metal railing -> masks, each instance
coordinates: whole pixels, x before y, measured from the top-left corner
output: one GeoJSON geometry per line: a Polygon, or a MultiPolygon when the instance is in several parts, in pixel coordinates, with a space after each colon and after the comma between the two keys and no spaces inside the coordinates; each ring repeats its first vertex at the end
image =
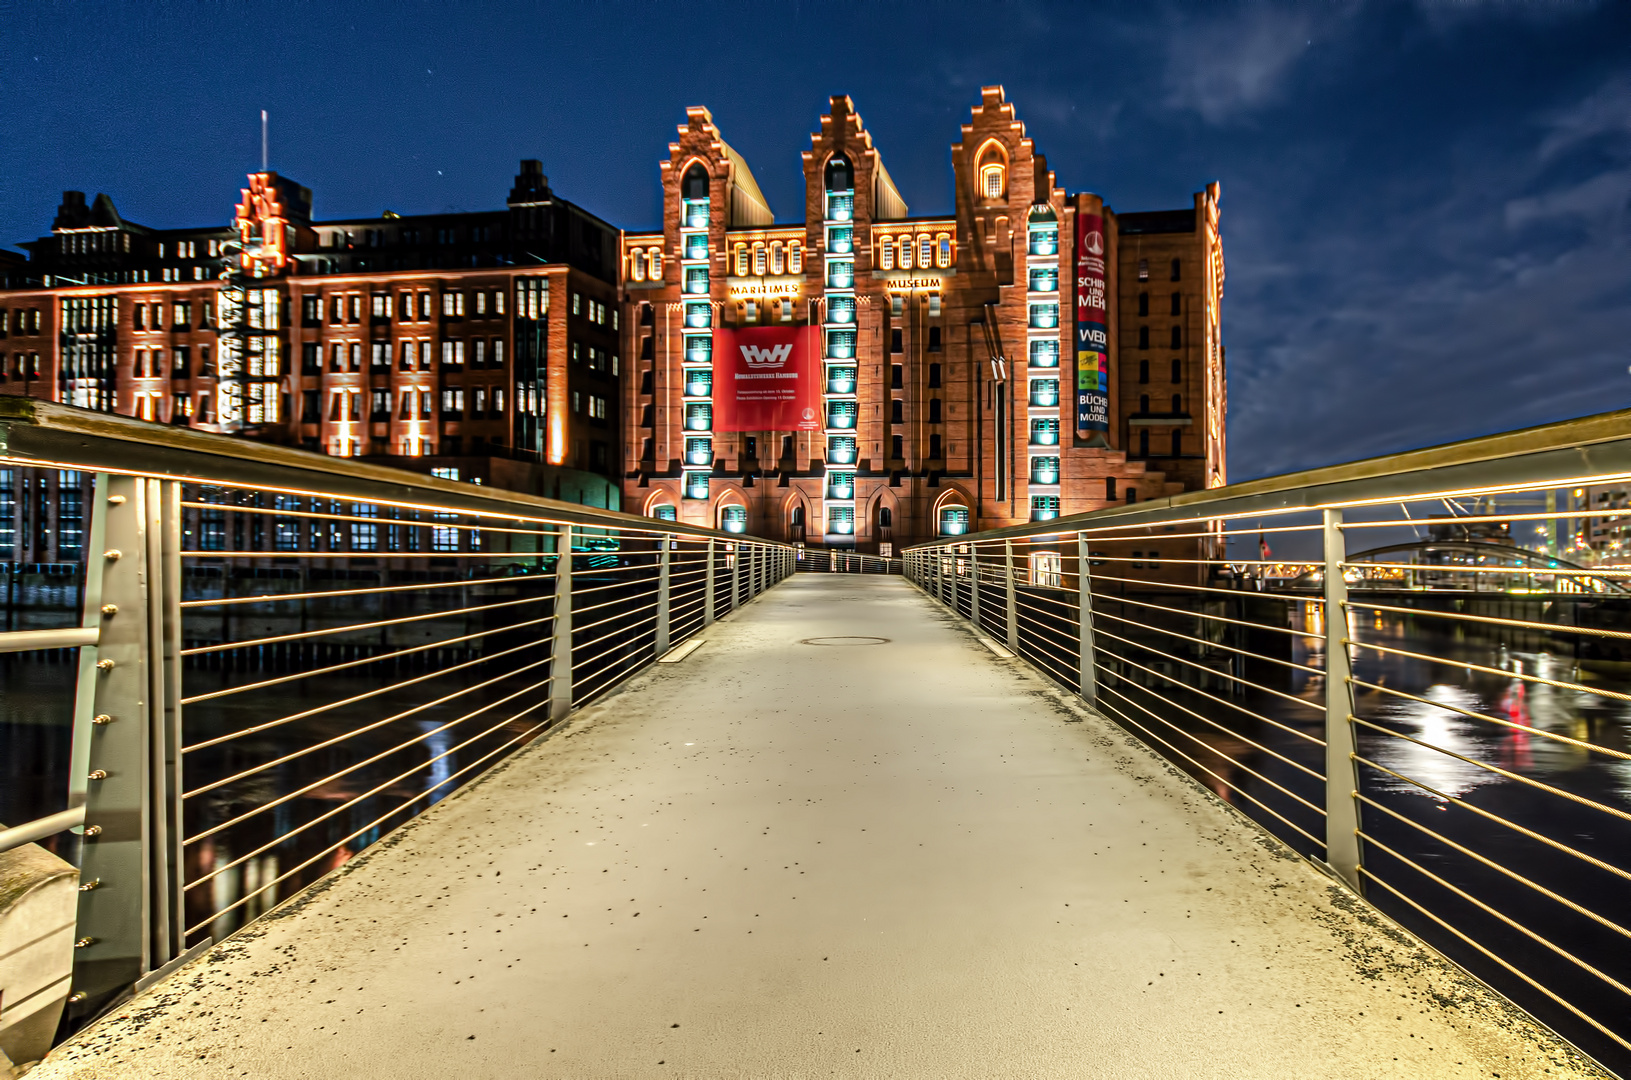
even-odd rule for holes
{"type": "Polygon", "coordinates": [[[901,574],[903,570],[902,560],[898,557],[891,558],[864,553],[832,549],[799,547],[796,553],[796,572],[872,574],[901,574]]]}
{"type": "Polygon", "coordinates": [[[0,632],[8,693],[54,694],[72,720],[65,804],[34,806],[35,820],[0,832],[0,850],[75,829],[81,880],[69,1019],[82,1021],[283,901],[564,719],[569,713],[794,572],[794,549],[754,538],[594,509],[376,466],[21,399],[0,398],[0,466],[24,474],[56,469],[95,474],[78,626],[0,632]],[[78,650],[74,674],[61,670],[62,649],[78,650]]]}
{"type": "Polygon", "coordinates": [[[1430,449],[939,541],[905,551],[906,575],[928,594],[1145,742],[1217,795],[1590,1053],[1624,1073],[1631,1064],[1631,858],[1631,599],[1622,587],[1631,569],[1556,550],[1558,523],[1574,537],[1592,490],[1631,485],[1631,412],[1621,412],[1430,449]],[[1518,540],[1533,529],[1548,537],[1535,552],[1518,540]]]}

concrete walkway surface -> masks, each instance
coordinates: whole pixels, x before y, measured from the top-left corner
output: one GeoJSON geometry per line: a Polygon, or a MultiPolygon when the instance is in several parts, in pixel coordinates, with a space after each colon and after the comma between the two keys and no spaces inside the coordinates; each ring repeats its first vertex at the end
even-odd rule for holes
{"type": "Polygon", "coordinates": [[[704,634],[707,643],[682,663],[651,668],[503,766],[357,858],[313,891],[232,938],[55,1053],[30,1080],[105,1078],[863,1078],[1553,1078],[1603,1075],[1509,1005],[1417,945],[1106,721],[1090,715],[1018,662],[998,660],[962,626],[900,579],[799,575],[704,634]]]}

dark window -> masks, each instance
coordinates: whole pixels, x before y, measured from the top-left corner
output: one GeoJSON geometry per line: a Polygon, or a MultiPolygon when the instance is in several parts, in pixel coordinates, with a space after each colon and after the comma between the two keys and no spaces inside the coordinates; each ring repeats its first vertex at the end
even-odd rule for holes
{"type": "Polygon", "coordinates": [[[640,388],[639,392],[643,395],[650,395],[654,393],[654,371],[650,370],[642,372],[640,388]]]}
{"type": "Polygon", "coordinates": [[[938,434],[930,435],[930,445],[929,458],[932,460],[938,460],[942,458],[942,437],[938,434]]]}
{"type": "Polygon", "coordinates": [[[928,351],[933,352],[940,352],[942,347],[941,340],[941,328],[937,326],[932,326],[929,328],[928,341],[928,351]]]}
{"type": "Polygon", "coordinates": [[[1146,394],[1139,397],[1139,414],[1148,414],[1150,410],[1150,396],[1146,394]]]}
{"type": "Polygon", "coordinates": [[[1106,477],[1106,499],[1113,502],[1117,497],[1117,481],[1115,477],[1106,477]]]}
{"type": "Polygon", "coordinates": [[[781,447],[781,457],[790,460],[794,454],[794,441],[793,436],[789,435],[782,436],[781,447]]]}
{"type": "Polygon", "coordinates": [[[302,345],[302,374],[311,375],[320,374],[321,368],[318,343],[309,342],[302,345]]]}
{"type": "Polygon", "coordinates": [[[1137,502],[1137,492],[1135,488],[1129,487],[1125,494],[1125,502],[1130,504],[1137,502]]]}
{"type": "Polygon", "coordinates": [[[1181,280],[1181,260],[1176,258],[1171,261],[1171,281],[1177,281],[1181,280]]]}
{"type": "Polygon", "coordinates": [[[852,170],[847,160],[840,156],[835,156],[828,163],[825,170],[825,185],[827,191],[847,191],[853,188],[852,170]]]}
{"type": "MultiPolygon", "coordinates": [[[[1150,454],[1150,431],[1146,428],[1140,431],[1139,438],[1139,456],[1147,458],[1150,454]]],[[[1131,501],[1131,492],[1129,492],[1129,501],[1131,501]]]]}
{"type": "Polygon", "coordinates": [[[745,436],[743,442],[743,456],[750,459],[757,459],[757,441],[755,436],[745,436]]]}
{"type": "Polygon", "coordinates": [[[885,506],[881,506],[878,511],[878,526],[881,528],[892,528],[892,508],[885,506]]]}
{"type": "Polygon", "coordinates": [[[900,399],[893,399],[891,405],[891,424],[897,424],[904,423],[904,402],[900,399]]]}
{"type": "Polygon", "coordinates": [[[654,406],[650,404],[643,406],[640,426],[643,428],[654,428],[654,406]]]}
{"type": "Polygon", "coordinates": [[[937,363],[933,363],[929,365],[928,385],[931,388],[938,388],[942,385],[941,380],[941,365],[937,363]]]}
{"type": "Polygon", "coordinates": [[[1138,569],[1142,568],[1143,550],[1135,550],[1131,552],[1131,561],[1129,565],[1130,569],[1138,569]]]}
{"type": "Polygon", "coordinates": [[[793,527],[802,527],[804,524],[804,508],[801,504],[792,508],[790,522],[793,527]]]}
{"type": "Polygon", "coordinates": [[[654,360],[654,336],[647,336],[642,339],[641,344],[640,358],[647,360],[654,360]]]}
{"type": "Polygon", "coordinates": [[[1171,348],[1176,349],[1181,348],[1182,344],[1182,335],[1180,326],[1173,326],[1171,329],[1171,348]]]}
{"type": "Polygon", "coordinates": [[[903,330],[898,327],[891,330],[891,353],[899,353],[903,351],[903,330]]]}
{"type": "Polygon", "coordinates": [[[940,398],[931,398],[929,402],[929,423],[938,423],[942,422],[942,403],[940,398]]]}
{"type": "Polygon", "coordinates": [[[1182,409],[1181,401],[1182,403],[1181,395],[1175,394],[1171,396],[1171,412],[1175,414],[1181,413],[1182,409]]]}
{"type": "Polygon", "coordinates": [[[1171,362],[1171,376],[1170,381],[1176,384],[1182,382],[1182,361],[1175,357],[1171,362]]]}
{"type": "Polygon", "coordinates": [[[1149,381],[1149,362],[1147,359],[1139,360],[1138,379],[1139,384],[1147,384],[1149,381]]]}
{"type": "Polygon", "coordinates": [[[318,298],[314,295],[302,296],[302,318],[305,325],[315,325],[319,322],[318,309],[318,298]]]}
{"type": "Polygon", "coordinates": [[[1141,292],[1138,297],[1138,315],[1146,317],[1149,313],[1149,297],[1147,292],[1141,292]]]}
{"type": "Polygon", "coordinates": [[[891,438],[891,460],[899,461],[904,459],[904,437],[901,435],[893,435],[891,438]]]}
{"type": "Polygon", "coordinates": [[[303,391],[303,407],[302,422],[315,424],[321,421],[319,391],[313,390],[303,391]]]}
{"type": "Polygon", "coordinates": [[[1182,312],[1181,297],[1181,293],[1174,291],[1171,295],[1171,314],[1178,317],[1182,312]]]}
{"type": "Polygon", "coordinates": [[[643,461],[650,462],[654,461],[654,439],[650,438],[643,438],[640,459],[643,461]]]}
{"type": "Polygon", "coordinates": [[[691,167],[684,176],[682,196],[687,199],[706,199],[710,197],[708,175],[700,163],[691,167]]]}
{"type": "Polygon", "coordinates": [[[1174,430],[1171,435],[1171,456],[1175,458],[1181,457],[1183,453],[1182,446],[1182,431],[1174,430]]]}
{"type": "Polygon", "coordinates": [[[343,370],[344,360],[344,345],[336,343],[331,346],[330,361],[330,371],[339,372],[343,370]]]}
{"type": "Polygon", "coordinates": [[[891,389],[903,389],[903,365],[897,364],[892,365],[891,384],[891,389]]]}
{"type": "Polygon", "coordinates": [[[190,369],[190,346],[177,346],[172,349],[172,371],[173,377],[188,377],[190,369]]]}
{"type": "Polygon", "coordinates": [[[1150,348],[1149,341],[1150,341],[1149,330],[1148,326],[1140,326],[1138,334],[1138,346],[1141,350],[1150,348]]]}

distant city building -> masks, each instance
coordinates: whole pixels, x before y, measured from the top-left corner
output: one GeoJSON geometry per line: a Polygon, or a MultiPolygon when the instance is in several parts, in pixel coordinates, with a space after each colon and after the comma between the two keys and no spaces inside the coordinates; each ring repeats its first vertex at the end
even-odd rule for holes
{"type": "Polygon", "coordinates": [[[746,161],[729,145],[705,108],[692,108],[662,162],[663,229],[624,235],[624,347],[634,367],[624,386],[626,506],[631,511],[791,540],[864,550],[1076,513],[1226,482],[1226,391],[1220,315],[1224,271],[1215,183],[1183,210],[1117,215],[1095,194],[1068,194],[1055,180],[999,87],[987,87],[953,147],[954,211],[948,215],[913,216],[848,97],[834,97],[803,159],[805,198],[797,220],[778,223],[746,161]],[[816,387],[794,401],[800,370],[813,374],[816,387]]]}

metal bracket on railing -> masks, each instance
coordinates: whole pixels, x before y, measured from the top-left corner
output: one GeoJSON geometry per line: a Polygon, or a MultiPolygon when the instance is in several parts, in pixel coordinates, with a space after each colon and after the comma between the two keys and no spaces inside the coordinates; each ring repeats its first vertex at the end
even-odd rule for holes
{"type": "Polygon", "coordinates": [[[1347,586],[1343,573],[1345,549],[1341,509],[1325,509],[1323,531],[1324,565],[1325,695],[1326,863],[1359,894],[1364,895],[1359,836],[1360,825],[1354,731],[1349,716],[1355,711],[1352,695],[1350,657],[1347,644],[1347,586]]]}
{"type": "Polygon", "coordinates": [[[659,538],[660,550],[658,564],[658,583],[656,608],[655,657],[661,657],[668,651],[670,634],[670,552],[674,542],[668,534],[662,534],[659,538]]]}
{"type": "Polygon", "coordinates": [[[84,616],[86,626],[99,626],[97,646],[81,649],[81,682],[76,696],[71,804],[84,806],[85,824],[80,878],[100,884],[79,894],[69,1022],[91,1017],[139,981],[186,951],[182,902],[180,746],[180,490],[176,481],[99,474],[95,483],[84,616]]]}
{"type": "Polygon", "coordinates": [[[1078,597],[1079,615],[1078,653],[1079,661],[1078,673],[1080,694],[1089,705],[1096,705],[1097,699],[1096,658],[1092,621],[1092,599],[1089,544],[1085,533],[1077,532],[1079,593],[1078,597]]]}
{"type": "Polygon", "coordinates": [[[1006,608],[1005,613],[1008,648],[1017,654],[1019,650],[1019,629],[1017,619],[1017,599],[1012,540],[1003,541],[1006,598],[1005,602],[1006,608]]]}
{"type": "Polygon", "coordinates": [[[573,563],[572,525],[564,525],[559,528],[556,538],[557,555],[554,606],[550,644],[550,714],[552,722],[560,722],[569,714],[573,704],[572,591],[573,563]]]}

